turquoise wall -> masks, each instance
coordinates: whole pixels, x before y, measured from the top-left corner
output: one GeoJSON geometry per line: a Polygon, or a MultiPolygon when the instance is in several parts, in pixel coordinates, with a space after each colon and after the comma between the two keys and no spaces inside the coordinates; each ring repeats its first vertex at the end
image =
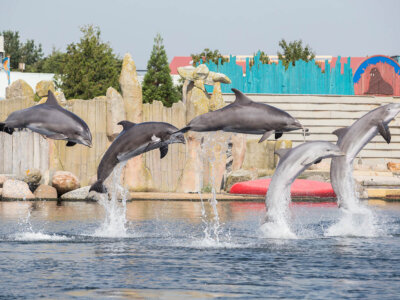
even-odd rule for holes
{"type": "MultiPolygon", "coordinates": [[[[206,64],[211,71],[223,73],[227,75],[231,80],[232,84],[221,84],[222,93],[231,93],[231,88],[235,88],[240,90],[245,93],[291,94],[319,94],[342,95],[354,95],[353,80],[353,75],[350,66],[350,57],[343,68],[343,75],[340,66],[340,57],[338,58],[336,66],[331,69],[327,60],[325,63],[326,68],[324,73],[320,67],[316,65],[314,60],[307,62],[301,60],[297,61],[295,66],[290,65],[286,71],[280,60],[278,64],[262,64],[259,60],[259,52],[255,57],[254,64],[250,69],[249,59],[246,60],[246,74],[244,75],[241,66],[237,65],[235,56],[230,56],[229,62],[222,64],[219,61],[218,65],[212,62],[206,64]]],[[[207,92],[212,92],[212,86],[206,86],[207,92]]]]}

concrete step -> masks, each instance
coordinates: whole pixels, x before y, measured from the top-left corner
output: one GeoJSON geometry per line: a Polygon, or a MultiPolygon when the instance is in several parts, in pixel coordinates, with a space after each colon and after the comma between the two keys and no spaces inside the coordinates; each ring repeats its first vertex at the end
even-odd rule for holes
{"type": "Polygon", "coordinates": [[[385,198],[400,199],[400,189],[387,189],[383,188],[381,189],[369,189],[365,190],[367,191],[368,198],[385,198]]]}
{"type": "Polygon", "coordinates": [[[360,175],[354,177],[356,181],[362,185],[367,187],[372,186],[376,187],[380,186],[383,187],[387,187],[400,188],[400,178],[393,176],[360,176],[360,175]]]}

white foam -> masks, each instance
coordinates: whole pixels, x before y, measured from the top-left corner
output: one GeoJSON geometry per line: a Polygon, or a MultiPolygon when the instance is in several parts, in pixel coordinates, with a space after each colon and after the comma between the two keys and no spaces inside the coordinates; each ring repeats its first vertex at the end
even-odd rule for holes
{"type": "Polygon", "coordinates": [[[127,225],[126,212],[126,200],[127,195],[125,195],[123,186],[120,184],[120,180],[122,171],[126,164],[126,162],[119,164],[114,170],[112,176],[112,184],[111,191],[110,195],[111,199],[109,199],[107,194],[100,196],[98,203],[104,208],[105,214],[105,218],[100,226],[91,236],[97,237],[110,238],[126,238],[133,237],[127,232],[126,223],[127,225]],[[123,199],[120,204],[118,199],[119,193],[123,199]]]}
{"type": "Polygon", "coordinates": [[[334,224],[327,229],[324,234],[326,236],[337,236],[360,237],[376,237],[380,231],[377,226],[375,217],[372,211],[365,207],[360,206],[359,209],[347,210],[342,210],[341,215],[338,222],[334,224]]]}
{"type": "Polygon", "coordinates": [[[47,234],[40,232],[25,232],[21,233],[18,233],[13,236],[13,240],[18,241],[68,241],[73,239],[71,238],[66,236],[54,234],[47,234]]]}

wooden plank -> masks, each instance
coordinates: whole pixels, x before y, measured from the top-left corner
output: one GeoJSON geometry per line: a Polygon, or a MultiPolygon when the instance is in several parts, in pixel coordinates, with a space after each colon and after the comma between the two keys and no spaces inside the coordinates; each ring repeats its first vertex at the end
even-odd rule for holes
{"type": "Polygon", "coordinates": [[[12,174],[13,172],[13,135],[5,134],[3,135],[4,141],[3,155],[4,159],[4,173],[8,174],[12,174]]]}

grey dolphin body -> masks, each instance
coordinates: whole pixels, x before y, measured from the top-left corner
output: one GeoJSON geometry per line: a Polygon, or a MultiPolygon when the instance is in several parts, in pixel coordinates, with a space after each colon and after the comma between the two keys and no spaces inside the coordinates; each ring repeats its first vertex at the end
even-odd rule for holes
{"type": "Polygon", "coordinates": [[[263,135],[259,142],[266,140],[271,134],[275,132],[275,139],[280,138],[284,132],[286,132],[303,128],[299,121],[294,118],[284,111],[272,106],[262,103],[258,103],[253,101],[237,89],[231,89],[235,94],[236,98],[234,102],[218,110],[206,113],[196,117],[185,127],[181,129],[181,132],[186,132],[190,130],[199,132],[216,131],[221,130],[227,132],[232,132],[250,134],[261,134],[263,135]]]}
{"type": "Polygon", "coordinates": [[[300,173],[315,163],[319,163],[324,158],[345,155],[338,146],[326,141],[314,141],[304,143],[292,149],[280,149],[275,152],[281,157],[270,183],[266,198],[266,204],[267,210],[266,223],[262,226],[262,230],[270,236],[278,236],[283,232],[284,236],[288,234],[293,235],[290,230],[287,222],[289,206],[291,200],[290,189],[291,185],[300,173]]]}
{"type": "Polygon", "coordinates": [[[338,129],[333,132],[338,138],[337,144],[346,155],[342,157],[336,157],[332,159],[330,171],[331,183],[338,199],[339,206],[348,209],[353,205],[357,203],[358,199],[356,193],[352,174],[353,168],[353,160],[369,141],[378,134],[382,135],[386,142],[390,144],[391,136],[388,125],[397,115],[400,111],[400,104],[396,103],[392,103],[377,108],[369,112],[359,119],[349,127],[338,129]]]}
{"type": "Polygon", "coordinates": [[[146,122],[137,124],[127,121],[121,121],[118,124],[123,126],[123,130],[113,142],[105,153],[98,167],[97,174],[97,181],[91,186],[90,191],[95,191],[101,193],[106,193],[107,191],[103,183],[111,173],[116,165],[140,154],[159,148],[160,150],[160,157],[162,158],[168,153],[168,145],[174,143],[185,143],[184,135],[174,126],[168,123],[160,122],[146,122]]]}
{"type": "Polygon", "coordinates": [[[35,106],[13,112],[8,117],[3,123],[0,123],[0,130],[4,131],[11,134],[16,129],[27,128],[46,137],[57,140],[64,140],[68,141],[67,146],[73,146],[77,143],[85,145],[90,147],[92,143],[92,136],[88,125],[80,118],[76,115],[60,106],[57,101],[53,93],[49,90],[48,94],[48,98],[46,102],[35,106]]]}
{"type": "Polygon", "coordinates": [[[304,143],[292,149],[282,149],[275,151],[280,157],[278,165],[271,180],[266,198],[266,203],[269,210],[272,203],[270,203],[276,199],[282,200],[282,196],[285,195],[290,194],[290,186],[294,181],[302,172],[313,164],[318,163],[324,158],[339,156],[343,156],[344,154],[338,146],[326,141],[315,141],[304,143]]]}

